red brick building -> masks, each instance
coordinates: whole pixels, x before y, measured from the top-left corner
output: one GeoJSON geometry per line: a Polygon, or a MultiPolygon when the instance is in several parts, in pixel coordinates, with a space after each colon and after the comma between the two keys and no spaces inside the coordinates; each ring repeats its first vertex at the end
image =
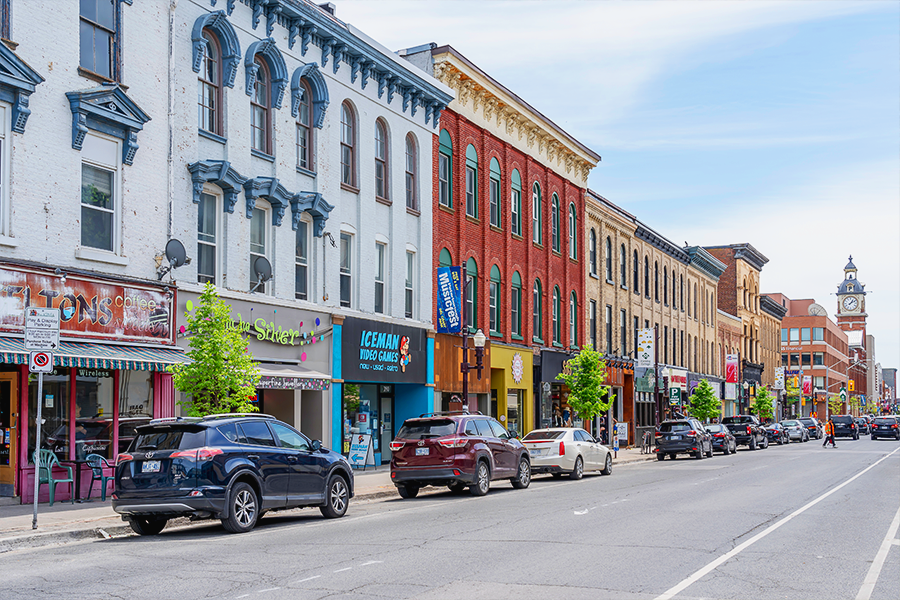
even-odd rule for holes
{"type": "MultiPolygon", "coordinates": [[[[477,398],[477,406],[522,432],[532,429],[550,414],[551,401],[565,401],[552,395],[556,376],[569,352],[583,345],[585,254],[583,234],[584,200],[588,174],[601,158],[452,48],[427,46],[400,52],[403,57],[432,73],[456,92],[457,98],[441,114],[439,135],[434,145],[434,266],[465,265],[475,289],[465,300],[473,331],[480,327],[491,342],[491,393],[477,398]],[[546,407],[534,402],[535,392],[548,401],[546,407]],[[528,369],[530,378],[516,373],[528,369]]],[[[435,368],[436,397],[446,406],[459,378],[435,368]]],[[[439,359],[440,346],[452,351],[450,340],[437,339],[435,365],[458,366],[439,359]]]]}

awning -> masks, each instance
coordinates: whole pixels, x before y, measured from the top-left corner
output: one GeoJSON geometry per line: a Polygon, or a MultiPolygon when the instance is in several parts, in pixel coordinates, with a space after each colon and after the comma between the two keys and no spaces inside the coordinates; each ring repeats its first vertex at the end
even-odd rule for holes
{"type": "MultiPolygon", "coordinates": [[[[168,366],[189,362],[181,348],[166,348],[119,346],[94,343],[70,342],[62,341],[58,350],[53,352],[55,367],[78,367],[83,368],[164,371],[168,366]]],[[[28,353],[24,348],[24,340],[4,337],[0,339],[0,363],[13,364],[28,364],[28,353]]]]}
{"type": "Polygon", "coordinates": [[[330,376],[320,372],[305,369],[300,366],[270,363],[259,363],[259,369],[261,376],[257,389],[290,389],[313,390],[328,390],[330,383],[330,376]]]}

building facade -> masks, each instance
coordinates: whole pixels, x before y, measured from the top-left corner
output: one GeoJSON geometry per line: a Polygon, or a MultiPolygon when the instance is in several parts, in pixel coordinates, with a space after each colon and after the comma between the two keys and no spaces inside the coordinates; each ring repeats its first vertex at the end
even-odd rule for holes
{"type": "Polygon", "coordinates": [[[839,327],[847,334],[851,360],[848,375],[853,382],[853,391],[849,393],[861,399],[869,397],[869,384],[873,377],[875,359],[874,338],[868,336],[866,328],[867,321],[865,285],[858,280],[856,267],[850,256],[844,270],[844,280],[838,285],[836,319],[839,327]]]}
{"type": "Polygon", "coordinates": [[[717,372],[721,373],[724,380],[722,391],[722,410],[723,416],[732,416],[739,413],[739,405],[743,392],[737,371],[734,374],[733,381],[728,381],[727,372],[727,360],[729,355],[738,357],[741,347],[742,323],[739,318],[717,308],[717,372]]]}
{"type": "MultiPolygon", "coordinates": [[[[466,400],[469,406],[499,418],[507,427],[522,432],[550,423],[554,405],[565,402],[558,376],[566,359],[584,343],[584,243],[583,236],[584,194],[588,174],[601,158],[450,46],[428,45],[402,50],[399,54],[454,90],[456,97],[442,114],[439,138],[435,140],[433,201],[434,225],[433,270],[440,266],[463,265],[469,285],[464,301],[471,332],[482,329],[490,341],[489,387],[477,387],[478,393],[466,400]]],[[[441,351],[452,353],[452,358],[437,357],[436,384],[443,408],[449,408],[452,395],[461,394],[458,353],[451,335],[441,341],[441,351]]]]}

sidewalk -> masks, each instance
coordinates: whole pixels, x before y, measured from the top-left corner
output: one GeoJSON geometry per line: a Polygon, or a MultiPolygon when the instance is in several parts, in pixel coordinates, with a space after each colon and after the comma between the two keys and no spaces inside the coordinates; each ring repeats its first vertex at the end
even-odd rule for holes
{"type": "MultiPolygon", "coordinates": [[[[38,530],[31,529],[33,505],[0,506],[0,554],[19,549],[49,545],[63,544],[86,539],[101,539],[132,534],[132,529],[112,509],[109,500],[101,502],[98,496],[91,501],[73,504],[57,500],[51,508],[48,504],[40,504],[38,508],[38,530]]],[[[355,496],[351,502],[376,501],[399,497],[394,486],[391,482],[389,465],[355,471],[355,496]]],[[[641,455],[638,448],[619,450],[614,462],[614,468],[626,464],[655,459],[655,455],[641,455]]],[[[167,528],[175,526],[188,526],[192,523],[186,518],[171,520],[167,528]]],[[[438,493],[446,490],[441,488],[425,488],[422,493],[438,493]]],[[[208,523],[212,521],[199,521],[196,523],[208,523]]]]}

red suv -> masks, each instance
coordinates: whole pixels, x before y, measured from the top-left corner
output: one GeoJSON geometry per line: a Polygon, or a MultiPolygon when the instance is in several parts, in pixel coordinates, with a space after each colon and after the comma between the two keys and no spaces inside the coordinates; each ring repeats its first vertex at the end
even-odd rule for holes
{"type": "Polygon", "coordinates": [[[483,414],[455,413],[434,413],[406,420],[390,446],[392,451],[391,477],[402,498],[414,498],[422,486],[448,486],[451,491],[459,493],[467,487],[473,495],[480,496],[487,494],[492,480],[508,479],[517,490],[527,488],[531,479],[529,452],[519,440],[516,432],[510,433],[497,421],[483,414]]]}

